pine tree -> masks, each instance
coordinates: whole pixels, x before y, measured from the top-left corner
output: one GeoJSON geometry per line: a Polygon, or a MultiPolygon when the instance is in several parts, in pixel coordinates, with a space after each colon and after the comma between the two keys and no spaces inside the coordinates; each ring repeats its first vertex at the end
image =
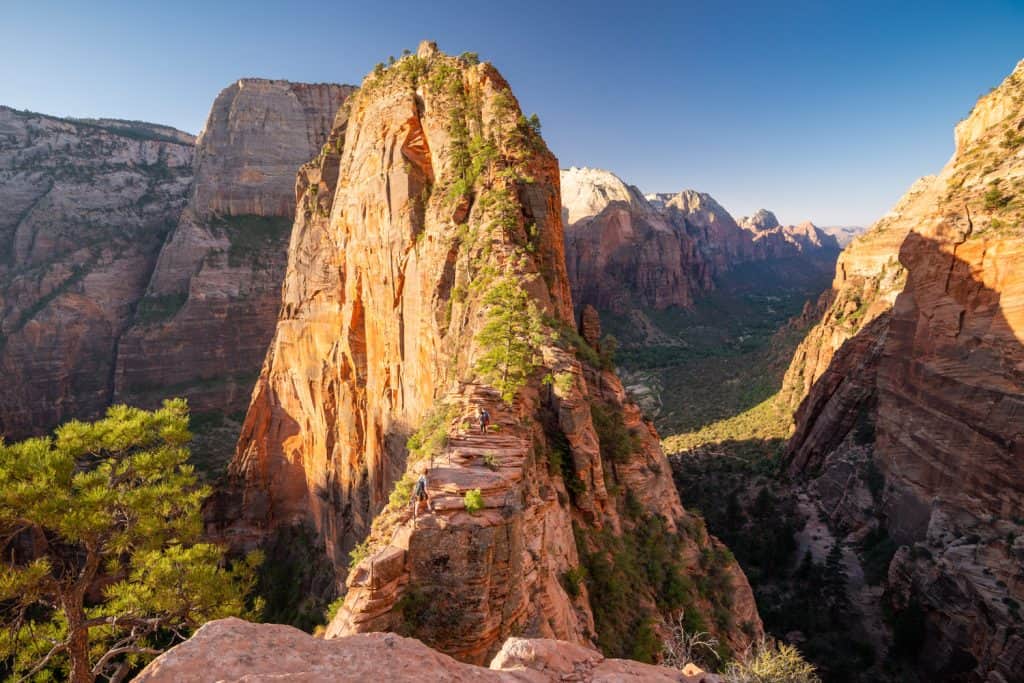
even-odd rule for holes
{"type": "Polygon", "coordinates": [[[823,590],[834,620],[841,620],[850,607],[850,603],[847,593],[847,587],[848,577],[843,562],[841,546],[838,541],[834,541],[826,558],[823,575],[823,590]]]}
{"type": "Polygon", "coordinates": [[[70,422],[58,429],[54,438],[35,438],[9,445],[0,442],[0,627],[0,659],[16,677],[92,682],[99,676],[121,681],[147,659],[183,638],[206,620],[247,613],[244,597],[253,586],[258,555],[251,556],[231,570],[224,568],[224,550],[199,540],[202,529],[200,506],[210,491],[198,485],[188,459],[188,410],[184,399],[177,399],[152,412],[121,406],[110,407],[105,418],[94,423],[70,422]]]}
{"type": "Polygon", "coordinates": [[[540,349],[547,335],[540,312],[535,303],[519,282],[506,277],[490,290],[484,299],[486,310],[485,323],[475,341],[484,350],[475,367],[482,378],[497,389],[506,403],[511,403],[540,361],[540,349]]]}

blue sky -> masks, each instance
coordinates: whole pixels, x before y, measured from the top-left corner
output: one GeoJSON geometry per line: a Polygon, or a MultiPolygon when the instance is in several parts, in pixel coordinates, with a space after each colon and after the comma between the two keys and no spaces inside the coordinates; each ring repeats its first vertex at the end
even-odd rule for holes
{"type": "Polygon", "coordinates": [[[762,206],[775,210],[784,223],[810,219],[820,224],[868,224],[885,212],[917,176],[937,172],[952,152],[952,129],[982,93],[1002,80],[1024,54],[1024,0],[993,2],[644,2],[467,2],[383,0],[307,2],[194,2],[6,1],[0,30],[0,103],[56,115],[111,116],[164,123],[197,133],[218,90],[241,76],[358,83],[373,64],[431,37],[447,52],[476,51],[503,70],[526,111],[540,114],[545,137],[562,164],[606,167],[645,191],[673,191],[689,187],[709,192],[738,217],[762,206]]]}

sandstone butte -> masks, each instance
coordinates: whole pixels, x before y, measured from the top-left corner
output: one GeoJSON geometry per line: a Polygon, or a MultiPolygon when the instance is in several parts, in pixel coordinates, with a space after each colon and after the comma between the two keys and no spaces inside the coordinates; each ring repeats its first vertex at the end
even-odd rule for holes
{"type": "Polygon", "coordinates": [[[194,412],[243,412],[275,326],[294,205],[294,172],[320,149],[351,86],[242,79],[219,93],[200,139],[167,127],[133,121],[61,119],[0,107],[0,243],[11,246],[0,254],[0,364],[7,382],[0,396],[0,434],[10,439],[45,433],[64,420],[96,418],[112,401],[154,406],[171,394],[189,397],[194,412]]]}
{"type": "Polygon", "coordinates": [[[419,683],[423,681],[518,683],[547,683],[553,681],[578,681],[582,683],[610,683],[632,679],[657,683],[718,683],[719,678],[690,666],[682,672],[628,660],[607,659],[594,650],[569,643],[545,639],[509,638],[486,668],[463,663],[431,649],[416,640],[391,633],[359,634],[332,640],[317,639],[297,629],[283,625],[250,623],[233,618],[206,623],[192,638],[155,659],[134,680],[140,683],[177,683],[194,680],[254,683],[258,681],[358,681],[379,680],[386,666],[386,681],[397,683],[419,683]]]}
{"type": "Polygon", "coordinates": [[[287,255],[288,236],[295,210],[294,179],[297,169],[319,151],[332,127],[335,113],[354,88],[346,85],[292,83],[287,81],[246,78],[228,86],[217,96],[195,148],[194,178],[188,202],[162,248],[140,304],[142,314],[136,314],[119,344],[114,381],[114,401],[152,407],[168,396],[187,396],[193,413],[216,411],[227,413],[244,411],[276,323],[287,255]]]}
{"type": "Polygon", "coordinates": [[[860,539],[879,526],[900,546],[888,568],[887,608],[923,618],[928,637],[917,657],[921,670],[939,678],[960,676],[964,680],[1015,681],[1024,669],[1024,634],[1020,606],[1024,601],[1024,468],[1024,238],[1020,232],[1024,206],[1024,65],[1023,61],[999,87],[980,98],[970,115],[956,126],[955,154],[937,176],[920,179],[891,211],[840,255],[832,290],[819,301],[820,320],[801,345],[786,376],[783,396],[797,408],[795,433],[788,445],[790,472],[815,482],[830,479],[840,484],[823,501],[833,522],[860,539]],[[845,502],[857,498],[858,487],[872,504],[863,509],[845,502]]]}
{"type": "Polygon", "coordinates": [[[748,583],[730,554],[681,505],[655,431],[627,397],[618,378],[576,332],[565,264],[557,161],[521,111],[504,78],[489,64],[443,55],[431,43],[371,75],[345,104],[320,155],[301,169],[296,186],[297,206],[279,319],[229,471],[229,484],[207,507],[208,531],[240,548],[263,544],[299,525],[313,528],[345,596],[325,635],[330,639],[377,630],[409,635],[466,663],[488,662],[511,635],[558,639],[609,651],[657,628],[660,604],[705,617],[708,627],[737,652],[763,632],[748,583]],[[497,286],[509,282],[526,293],[544,319],[539,366],[509,405],[473,371],[484,349],[478,336],[490,309],[484,298],[497,286]],[[406,502],[412,482],[425,472],[435,513],[423,512],[416,523],[406,502]],[[494,421],[487,434],[477,434],[475,414],[485,406],[494,421]],[[479,489],[483,508],[467,510],[465,495],[479,489]],[[589,586],[602,585],[607,591],[592,601],[589,586]],[[582,580],[580,566],[590,566],[590,580],[582,580]]]}
{"type": "Polygon", "coordinates": [[[840,249],[837,240],[809,222],[796,226],[780,226],[772,213],[764,211],[738,222],[709,195],[688,189],[675,194],[643,194],[607,170],[574,167],[561,172],[566,261],[575,305],[593,305],[599,310],[625,316],[641,309],[692,308],[697,299],[711,290],[733,270],[746,263],[787,260],[785,268],[798,270],[810,268],[830,273],[840,249]]]}

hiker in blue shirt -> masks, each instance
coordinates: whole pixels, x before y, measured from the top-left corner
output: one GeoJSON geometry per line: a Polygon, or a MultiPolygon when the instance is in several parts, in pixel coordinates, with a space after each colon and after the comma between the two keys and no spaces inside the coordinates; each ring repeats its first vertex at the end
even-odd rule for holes
{"type": "Polygon", "coordinates": [[[486,433],[488,426],[490,422],[490,414],[484,407],[480,407],[479,411],[479,415],[480,433],[482,434],[486,433]]]}

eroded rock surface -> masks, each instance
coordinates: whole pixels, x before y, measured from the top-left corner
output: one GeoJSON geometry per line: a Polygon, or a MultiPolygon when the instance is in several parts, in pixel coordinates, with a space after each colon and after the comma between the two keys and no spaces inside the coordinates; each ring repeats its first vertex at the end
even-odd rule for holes
{"type": "MultiPolygon", "coordinates": [[[[656,628],[666,586],[643,575],[619,579],[621,609],[592,604],[580,566],[613,558],[620,545],[647,539],[651,563],[679,580],[667,600],[675,606],[730,615],[711,628],[737,649],[761,631],[747,581],[731,559],[716,567],[722,589],[699,595],[681,579],[704,574],[703,552],[726,558],[716,541],[682,508],[656,434],[590,345],[577,336],[564,257],[558,163],[521,113],[507,83],[491,65],[443,55],[427,42],[417,52],[368,77],[345,108],[320,156],[302,169],[281,314],[231,467],[232,484],[208,509],[209,529],[242,547],[266,542],[279,529],[302,523],[314,527],[346,588],[344,603],[327,629],[328,638],[384,629],[410,634],[463,661],[484,663],[515,633],[620,648],[642,630],[656,628]],[[505,284],[527,293],[526,309],[542,313],[537,365],[507,403],[479,374],[476,360],[492,350],[480,334],[493,309],[505,305],[488,295],[505,284]],[[434,510],[415,517],[407,502],[412,482],[425,473],[434,510]],[[481,434],[475,420],[481,406],[492,414],[492,428],[481,434]],[[348,555],[359,542],[350,572],[348,555]]],[[[625,572],[614,560],[608,572],[625,572]]]]}
{"type": "Polygon", "coordinates": [[[215,100],[202,134],[196,140],[195,177],[188,203],[162,251],[132,324],[120,343],[115,381],[115,400],[149,407],[171,394],[187,396],[193,412],[233,413],[245,410],[276,322],[287,256],[287,245],[296,203],[294,180],[297,169],[318,153],[327,138],[342,102],[355,88],[337,84],[304,84],[278,80],[242,79],[222,91],[215,100]]]}
{"type": "Polygon", "coordinates": [[[70,418],[91,418],[100,415],[112,399],[115,358],[121,337],[143,295],[162,243],[181,213],[192,178],[192,137],[181,131],[145,123],[107,120],[94,121],[62,119],[0,107],[0,370],[5,388],[0,393],[0,436],[12,440],[49,431],[55,425],[70,418]]]}
{"type": "Polygon", "coordinates": [[[800,403],[795,434],[789,445],[791,471],[808,477],[828,478],[833,465],[847,459],[832,455],[854,441],[867,454],[880,479],[872,482],[880,500],[872,515],[838,507],[826,511],[840,528],[860,539],[876,526],[888,533],[896,550],[889,567],[886,595],[898,629],[918,623],[909,655],[917,667],[942,680],[1019,681],[1024,665],[1020,605],[1024,600],[1020,511],[1024,505],[1024,478],[1021,474],[1024,402],[1024,283],[1019,266],[1024,256],[1024,134],[1024,61],[1001,85],[980,99],[971,115],[957,126],[955,154],[939,175],[919,181],[892,211],[841,255],[833,291],[821,302],[825,317],[803,343],[786,379],[787,389],[800,403]]]}
{"type": "Polygon", "coordinates": [[[554,681],[578,681],[582,683],[608,683],[627,680],[682,683],[715,683],[718,677],[699,673],[687,675],[671,669],[625,660],[605,658],[594,650],[555,640],[510,638],[487,668],[463,663],[430,648],[417,640],[390,633],[359,634],[331,640],[320,640],[289,626],[251,623],[232,618],[206,623],[188,640],[155,659],[134,680],[141,683],[174,683],[191,680],[234,682],[279,681],[368,680],[382,679],[398,683],[427,681],[521,683],[546,683],[554,681]]]}
{"type": "Polygon", "coordinates": [[[646,196],[608,171],[575,167],[561,172],[562,198],[567,225],[565,232],[567,267],[576,306],[592,305],[605,312],[637,317],[643,309],[692,308],[698,298],[715,288],[734,269],[753,262],[777,261],[779,269],[797,272],[809,269],[830,273],[840,248],[835,239],[809,222],[796,226],[780,226],[773,213],[763,210],[739,223],[709,195],[688,189],[676,194],[650,194],[646,196]]]}

